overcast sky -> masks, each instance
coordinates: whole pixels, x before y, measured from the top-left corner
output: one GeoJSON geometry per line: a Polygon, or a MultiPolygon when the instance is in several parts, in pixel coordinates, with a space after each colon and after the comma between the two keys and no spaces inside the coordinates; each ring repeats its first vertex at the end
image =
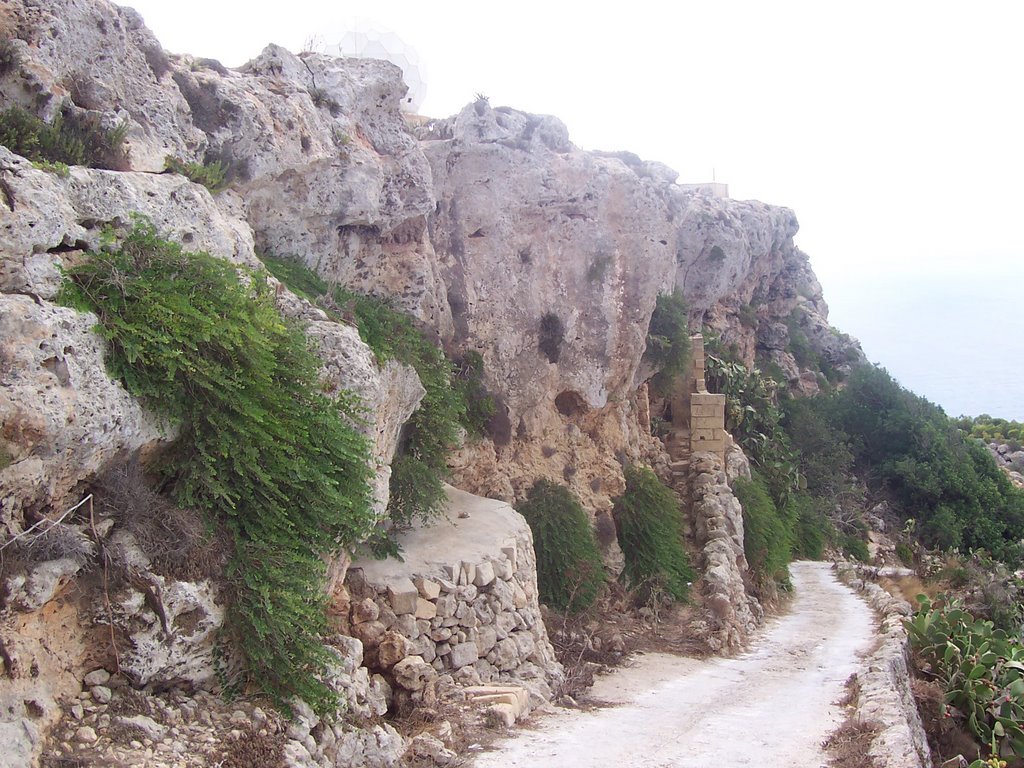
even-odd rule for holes
{"type": "Polygon", "coordinates": [[[870,359],[881,363],[908,386],[944,406],[951,414],[983,412],[1024,420],[1024,327],[1019,304],[1024,284],[1024,42],[1024,2],[913,1],[803,2],[628,2],[603,5],[529,0],[507,3],[382,0],[327,3],[310,0],[226,2],[219,0],[134,0],[135,7],[168,50],[220,59],[227,66],[241,65],[272,41],[298,51],[313,38],[331,43],[357,24],[393,30],[419,54],[428,84],[421,113],[438,118],[453,114],[480,92],[497,105],[556,115],[567,124],[572,141],[585,149],[627,150],[674,167],[685,181],[723,180],[734,197],[790,206],[802,224],[796,243],[810,255],[832,310],[832,324],[860,338],[870,359]]]}

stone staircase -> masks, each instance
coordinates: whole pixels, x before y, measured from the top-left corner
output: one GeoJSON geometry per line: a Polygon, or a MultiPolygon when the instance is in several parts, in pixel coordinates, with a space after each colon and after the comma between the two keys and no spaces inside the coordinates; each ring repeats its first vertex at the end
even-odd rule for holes
{"type": "Polygon", "coordinates": [[[673,489],[680,500],[683,511],[684,533],[687,539],[691,544],[696,545],[692,520],[692,495],[690,469],[691,464],[690,437],[689,429],[684,428],[674,428],[664,439],[663,443],[670,458],[669,465],[670,476],[667,484],[673,489]]]}

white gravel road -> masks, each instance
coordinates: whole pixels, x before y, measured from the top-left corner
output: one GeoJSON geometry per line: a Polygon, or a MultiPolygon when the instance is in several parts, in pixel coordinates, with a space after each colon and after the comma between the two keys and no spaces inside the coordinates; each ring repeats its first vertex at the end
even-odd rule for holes
{"type": "Polygon", "coordinates": [[[741,768],[816,768],[828,765],[821,744],[842,720],[836,701],[842,697],[844,682],[856,668],[859,655],[871,649],[876,621],[868,606],[834,578],[829,563],[800,562],[790,565],[795,595],[788,613],[769,622],[742,657],[699,660],[660,654],[641,655],[636,664],[599,679],[590,694],[615,706],[591,711],[561,710],[534,718],[532,726],[475,758],[474,768],[741,768]]]}

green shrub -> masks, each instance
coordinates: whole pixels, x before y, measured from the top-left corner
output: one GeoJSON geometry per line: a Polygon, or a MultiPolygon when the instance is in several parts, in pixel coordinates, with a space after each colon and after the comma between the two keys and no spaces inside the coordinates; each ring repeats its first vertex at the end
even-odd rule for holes
{"type": "Polygon", "coordinates": [[[0,38],[0,78],[15,70],[21,63],[21,55],[12,38],[0,38]]]}
{"type": "Polygon", "coordinates": [[[722,350],[720,340],[710,337],[706,346],[708,350],[706,376],[709,390],[726,395],[726,427],[758,469],[777,507],[786,508],[791,495],[800,485],[797,456],[782,425],[779,382],[765,376],[756,368],[749,370],[727,350],[722,350]]]}
{"type": "Polygon", "coordinates": [[[12,151],[33,161],[69,165],[79,165],[123,171],[128,166],[124,146],[128,126],[123,124],[113,128],[104,128],[98,117],[90,113],[65,111],[55,117],[49,124],[20,107],[11,107],[0,113],[0,143],[12,151]]]}
{"type": "Polygon", "coordinates": [[[495,400],[488,391],[483,381],[484,361],[479,352],[471,349],[454,361],[455,369],[454,385],[466,407],[465,424],[472,434],[483,436],[487,431],[488,425],[496,410],[495,400]]]}
{"type": "Polygon", "coordinates": [[[796,495],[791,502],[795,513],[793,522],[792,557],[796,559],[820,560],[823,556],[825,548],[834,536],[834,529],[828,517],[822,510],[818,500],[806,495],[796,495]]]}
{"type": "Polygon", "coordinates": [[[945,693],[946,716],[955,718],[974,735],[980,744],[994,746],[992,753],[1024,757],[1024,649],[1018,640],[1010,637],[1003,630],[994,628],[991,622],[977,620],[943,595],[934,604],[921,594],[917,599],[920,605],[914,616],[905,622],[911,644],[923,667],[927,667],[945,693]]]}
{"type": "MultiPolygon", "coordinates": [[[[419,328],[412,317],[395,309],[384,299],[355,293],[332,285],[299,262],[260,255],[268,270],[292,290],[313,302],[317,302],[334,317],[344,316],[354,320],[362,339],[371,349],[380,363],[393,359],[414,367],[426,392],[418,409],[407,423],[392,470],[388,513],[395,530],[403,530],[417,518],[425,522],[442,514],[446,500],[443,483],[448,474],[446,456],[459,442],[461,428],[474,435],[481,434],[494,410],[493,401],[483,384],[483,359],[478,353],[468,352],[456,366],[448,360],[442,349],[419,328]]],[[[395,553],[396,548],[385,532],[380,531],[374,547],[380,553],[395,553]]]]}
{"type": "Polygon", "coordinates": [[[690,344],[687,307],[681,291],[677,289],[671,294],[659,294],[649,324],[644,355],[646,361],[659,371],[651,381],[656,391],[665,395],[669,393],[674,382],[681,376],[685,375],[690,358],[690,344]]]}
{"type": "Polygon", "coordinates": [[[744,549],[749,568],[758,584],[764,586],[773,581],[783,585],[788,584],[788,564],[791,558],[793,536],[792,522],[779,513],[763,479],[759,474],[755,473],[750,481],[740,477],[735,481],[734,491],[743,509],[744,535],[744,549]]]}
{"type": "Polygon", "coordinates": [[[33,161],[33,165],[36,169],[45,171],[56,175],[61,178],[68,178],[70,174],[70,167],[64,163],[47,161],[43,161],[33,161]]]}
{"type": "Polygon", "coordinates": [[[531,526],[537,560],[538,584],[541,602],[556,609],[571,612],[586,610],[596,600],[605,581],[604,571],[594,534],[586,514],[576,497],[566,488],[546,480],[538,480],[529,491],[526,500],[516,507],[531,526]]]}
{"type": "Polygon", "coordinates": [[[221,191],[226,185],[227,166],[220,162],[204,163],[186,162],[172,156],[168,156],[165,161],[166,170],[183,175],[193,182],[204,186],[211,192],[221,191]]]}
{"type": "Polygon", "coordinates": [[[269,286],[255,273],[240,279],[236,266],[203,253],[186,253],[176,244],[160,239],[151,224],[139,222],[119,246],[94,255],[68,271],[61,300],[98,315],[98,331],[109,343],[107,363],[110,372],[157,413],[177,423],[179,435],[168,470],[180,504],[205,511],[231,531],[234,549],[227,573],[234,595],[228,622],[246,663],[249,682],[287,710],[289,697],[298,696],[325,714],[337,706],[337,697],[318,677],[332,657],[320,640],[328,632],[324,595],[325,557],[366,537],[373,522],[369,498],[369,449],[342,407],[319,394],[318,364],[300,327],[277,314],[269,286]]]}
{"type": "Polygon", "coordinates": [[[896,543],[895,553],[903,565],[909,567],[913,567],[915,558],[913,551],[910,546],[903,542],[896,543]]]}
{"type": "Polygon", "coordinates": [[[264,254],[257,254],[269,272],[288,287],[293,292],[314,303],[330,292],[330,285],[317,274],[304,265],[293,259],[280,259],[264,254]]]}
{"type": "Polygon", "coordinates": [[[408,527],[416,519],[426,522],[443,514],[446,497],[443,488],[444,479],[449,475],[445,457],[459,442],[461,428],[468,427],[468,410],[462,391],[453,385],[454,369],[442,350],[417,327],[410,316],[396,310],[383,300],[336,289],[333,296],[338,306],[355,317],[361,337],[382,363],[391,358],[410,365],[415,369],[425,390],[420,406],[407,423],[390,483],[391,495],[388,511],[392,523],[399,529],[408,527]]]}
{"type": "Polygon", "coordinates": [[[757,308],[748,304],[742,304],[738,311],[738,318],[740,322],[745,328],[756,329],[759,323],[759,318],[757,312],[757,308]]]}
{"type": "Polygon", "coordinates": [[[789,335],[788,349],[799,366],[805,369],[818,370],[820,366],[818,353],[814,350],[808,338],[799,325],[800,310],[794,310],[785,320],[789,335]]]}
{"type": "Polygon", "coordinates": [[[678,500],[670,489],[661,482],[651,470],[645,467],[628,466],[625,470],[626,487],[624,493],[614,500],[613,514],[616,524],[619,542],[625,558],[624,579],[630,587],[655,591],[662,590],[676,600],[686,599],[694,574],[682,542],[682,519],[678,500]]]}
{"type": "Polygon", "coordinates": [[[1005,473],[999,470],[984,444],[966,438],[939,407],[901,387],[888,373],[877,367],[863,366],[855,370],[844,389],[823,400],[821,408],[832,428],[842,432],[854,455],[856,465],[871,481],[873,487],[884,489],[898,509],[919,521],[918,529],[925,544],[942,548],[985,549],[1014,568],[1020,557],[1020,531],[1024,530],[1024,492],[1013,487],[1005,473]]]}
{"type": "Polygon", "coordinates": [[[839,543],[840,547],[845,554],[863,563],[869,563],[871,558],[866,542],[858,536],[851,534],[842,534],[839,539],[839,543]]]}

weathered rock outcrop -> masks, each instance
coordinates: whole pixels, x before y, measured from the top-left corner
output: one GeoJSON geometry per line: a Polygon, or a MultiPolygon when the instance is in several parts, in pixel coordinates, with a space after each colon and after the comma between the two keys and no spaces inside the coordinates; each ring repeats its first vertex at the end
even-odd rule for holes
{"type": "Polygon", "coordinates": [[[487,384],[500,401],[491,441],[471,448],[454,462],[461,486],[511,500],[538,476],[567,481],[592,509],[603,509],[621,488],[621,469],[607,457],[622,454],[636,462],[658,450],[637,425],[647,404],[636,403],[646,332],[657,294],[679,288],[689,301],[693,319],[712,326],[748,362],[773,362],[799,390],[816,390],[815,372],[794,362],[789,329],[798,329],[833,369],[859,354],[851,342],[828,329],[820,287],[792,239],[798,227],[789,209],[717,198],[678,187],[672,170],[627,153],[582,152],[570,143],[566,127],[556,119],[476,102],[452,118],[409,129],[398,107],[404,91],[398,68],[384,62],[344,60],[270,47],[240,70],[227,70],[213,61],[164,54],[133,12],[95,0],[62,0],[43,9],[24,0],[13,5],[24,63],[0,82],[0,98],[32,105],[25,94],[47,93],[44,114],[60,99],[130,125],[129,165],[155,171],[160,153],[189,159],[217,159],[227,163],[239,206],[261,250],[301,259],[324,275],[349,287],[390,297],[430,325],[456,352],[474,348],[484,356],[487,384]],[[102,84],[72,88],[62,85],[89,79],[80,63],[98,58],[102,84]]]}

